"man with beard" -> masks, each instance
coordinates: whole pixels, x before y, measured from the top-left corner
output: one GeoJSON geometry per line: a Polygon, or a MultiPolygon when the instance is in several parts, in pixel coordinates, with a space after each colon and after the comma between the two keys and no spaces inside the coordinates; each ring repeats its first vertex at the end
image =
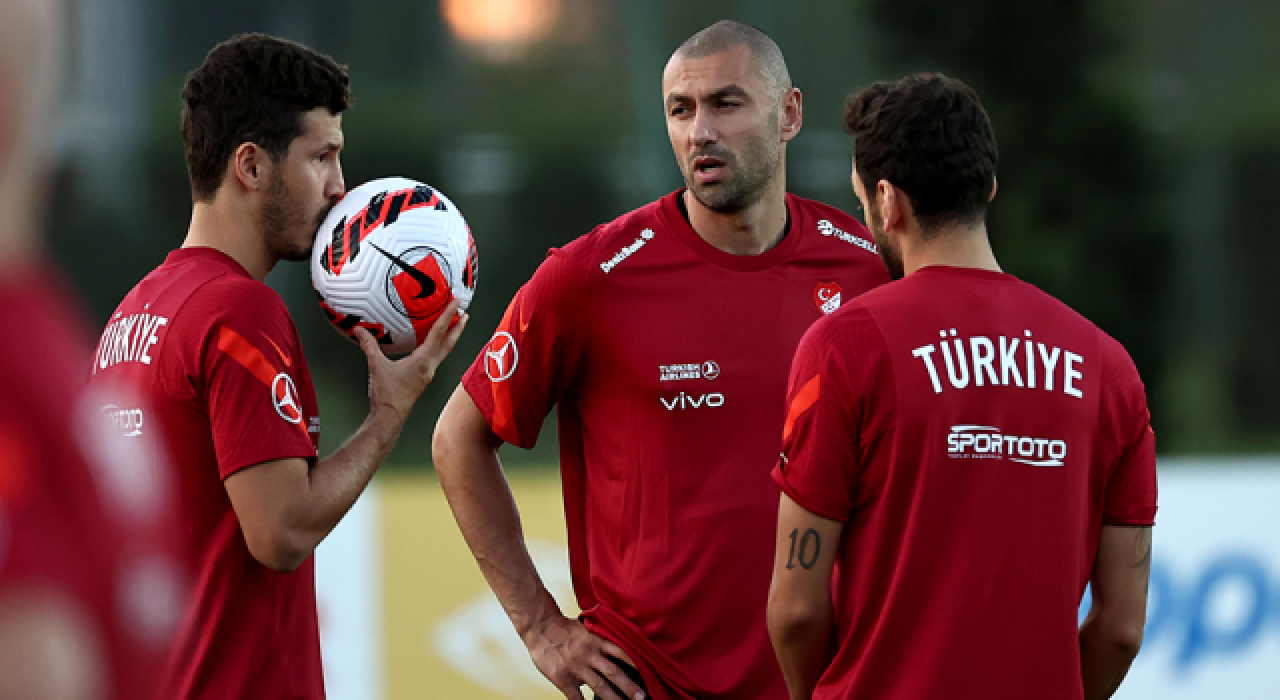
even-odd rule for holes
{"type": "Polygon", "coordinates": [[[817,318],[888,278],[862,225],[836,209],[785,193],[785,145],[801,130],[802,106],[777,46],[763,32],[726,20],[695,34],[673,54],[663,74],[663,97],[669,136],[687,187],[619,218],[553,252],[513,300],[493,337],[466,375],[439,419],[434,442],[435,465],[456,519],[484,574],[543,674],[568,698],[579,698],[583,683],[601,698],[783,698],[787,692],[768,640],[764,616],[778,495],[767,474],[779,451],[787,364],[803,331],[817,318]],[[538,576],[522,540],[521,525],[496,453],[502,442],[531,448],[548,412],[558,405],[562,471],[573,582],[582,616],[565,618],[538,576]]]}
{"type": "Polygon", "coordinates": [[[870,292],[810,328],[799,345],[791,372],[783,454],[773,474],[784,491],[778,516],[775,568],[768,609],[769,627],[793,698],[1103,699],[1112,695],[1138,651],[1143,633],[1156,501],[1155,447],[1143,384],[1124,347],[1061,302],[1001,271],[989,242],[984,215],[997,186],[995,134],[976,94],[964,84],[936,74],[918,74],[894,83],[876,83],[849,100],[845,122],[856,138],[852,184],[897,281],[870,292]],[[1084,624],[1077,627],[1078,605],[1089,582],[1094,604],[1084,624]]]}
{"type": "Polygon", "coordinates": [[[333,60],[296,43],[261,35],[242,35],[216,46],[185,84],[182,128],[194,202],[187,240],[128,294],[110,319],[93,362],[94,383],[122,380],[141,387],[151,407],[134,418],[138,440],[165,440],[171,449],[185,497],[186,528],[195,584],[193,600],[178,630],[162,698],[322,698],[324,694],[311,553],[354,503],[397,438],[407,414],[462,330],[465,320],[446,330],[457,303],[447,309],[420,347],[401,361],[389,362],[369,333],[355,329],[368,363],[370,411],[362,426],[337,452],[322,461],[317,455],[319,421],[313,388],[295,326],[281,298],[262,281],[278,260],[306,260],[319,223],[345,190],[338,156],[343,144],[341,114],[348,104],[348,76],[333,60]]]}

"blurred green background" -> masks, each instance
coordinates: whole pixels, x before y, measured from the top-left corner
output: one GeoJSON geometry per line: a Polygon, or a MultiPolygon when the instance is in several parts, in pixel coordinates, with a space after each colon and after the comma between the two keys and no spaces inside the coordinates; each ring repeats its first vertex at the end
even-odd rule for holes
{"type": "MultiPolygon", "coordinates": [[[[191,207],[179,129],[180,85],[213,45],[237,32],[264,31],[302,41],[349,65],[356,102],[343,119],[348,143],[342,157],[348,186],[394,173],[441,187],[466,214],[481,254],[479,284],[469,329],[418,405],[389,463],[392,468],[424,468],[436,416],[462,373],[491,333],[511,296],[553,247],[681,185],[663,123],[659,78],[667,57],[688,35],[721,18],[743,19],[776,39],[804,96],[805,128],[789,148],[788,189],[855,212],[848,179],[852,140],[840,130],[843,98],[871,81],[934,69],[970,83],[984,99],[1000,143],[999,191],[988,220],[997,254],[1006,270],[1060,297],[1128,347],[1147,385],[1161,454],[1262,452],[1280,449],[1280,286],[1272,282],[1280,245],[1270,205],[1280,197],[1280,5],[1272,0],[840,0],[652,2],[613,0],[224,0],[213,4],[168,0],[71,0],[72,48],[51,219],[51,247],[101,324],[125,293],[184,237],[191,207]]],[[[366,375],[362,355],[327,326],[310,289],[306,263],[281,264],[267,280],[283,295],[297,321],[320,396],[323,453],[333,450],[364,419],[366,375]]],[[[555,463],[553,422],[536,450],[509,450],[507,463],[555,463]]]]}

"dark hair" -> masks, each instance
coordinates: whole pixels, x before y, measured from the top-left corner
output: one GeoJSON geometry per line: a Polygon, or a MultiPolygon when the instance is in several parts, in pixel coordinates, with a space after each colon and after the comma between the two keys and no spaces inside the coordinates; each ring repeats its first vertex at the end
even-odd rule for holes
{"type": "Polygon", "coordinates": [[[974,224],[984,217],[994,181],[998,150],[991,123],[976,93],[964,83],[936,73],[916,73],[895,82],[877,82],[847,99],[845,111],[846,129],[855,136],[855,168],[869,194],[880,180],[887,180],[904,191],[923,230],[928,231],[948,223],[974,224]]]}
{"type": "Polygon", "coordinates": [[[189,75],[183,90],[182,133],[193,196],[198,202],[212,197],[222,182],[231,155],[241,143],[252,142],[263,148],[275,162],[286,154],[292,141],[302,133],[302,114],[323,106],[336,115],[348,108],[350,99],[347,69],[329,57],[298,43],[258,33],[237,35],[211,49],[201,66],[189,75]]]}

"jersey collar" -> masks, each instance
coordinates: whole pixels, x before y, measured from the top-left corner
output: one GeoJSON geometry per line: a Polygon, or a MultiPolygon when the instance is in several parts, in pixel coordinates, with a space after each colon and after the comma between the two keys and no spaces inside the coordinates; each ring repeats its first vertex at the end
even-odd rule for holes
{"type": "Polygon", "coordinates": [[[176,264],[190,260],[201,260],[225,267],[227,271],[236,274],[252,279],[247,270],[233,258],[223,252],[211,247],[196,246],[192,247],[179,248],[170,252],[165,260],[165,265],[176,264]]]}
{"type": "Polygon", "coordinates": [[[766,269],[787,260],[795,250],[808,222],[790,192],[785,195],[790,223],[789,232],[778,245],[758,255],[735,255],[721,250],[706,242],[690,225],[680,211],[678,200],[683,194],[684,188],[662,197],[658,215],[668,229],[674,231],[679,239],[696,254],[712,264],[736,271],[756,271],[766,269]]]}

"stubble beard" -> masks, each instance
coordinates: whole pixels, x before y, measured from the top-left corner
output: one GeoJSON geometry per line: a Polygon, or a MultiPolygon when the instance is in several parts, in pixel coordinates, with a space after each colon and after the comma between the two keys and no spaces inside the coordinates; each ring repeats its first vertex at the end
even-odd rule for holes
{"type": "Polygon", "coordinates": [[[260,216],[262,230],[267,246],[279,260],[297,261],[309,259],[314,241],[314,235],[327,214],[330,207],[323,208],[314,222],[308,222],[302,208],[294,199],[282,176],[275,171],[264,195],[264,200],[260,216]]]}
{"type": "Polygon", "coordinates": [[[884,229],[883,220],[875,202],[872,202],[867,213],[867,225],[875,241],[879,254],[887,269],[891,280],[900,280],[906,275],[900,252],[893,248],[884,229]]]}
{"type": "Polygon", "coordinates": [[[769,149],[767,138],[763,136],[748,143],[741,159],[726,149],[714,146],[700,150],[691,157],[685,175],[686,186],[697,201],[710,210],[722,213],[737,213],[758,202],[764,195],[776,175],[781,160],[778,151],[769,149]],[[694,176],[693,160],[700,156],[710,156],[723,160],[732,174],[727,180],[712,184],[700,184],[694,176]]]}

